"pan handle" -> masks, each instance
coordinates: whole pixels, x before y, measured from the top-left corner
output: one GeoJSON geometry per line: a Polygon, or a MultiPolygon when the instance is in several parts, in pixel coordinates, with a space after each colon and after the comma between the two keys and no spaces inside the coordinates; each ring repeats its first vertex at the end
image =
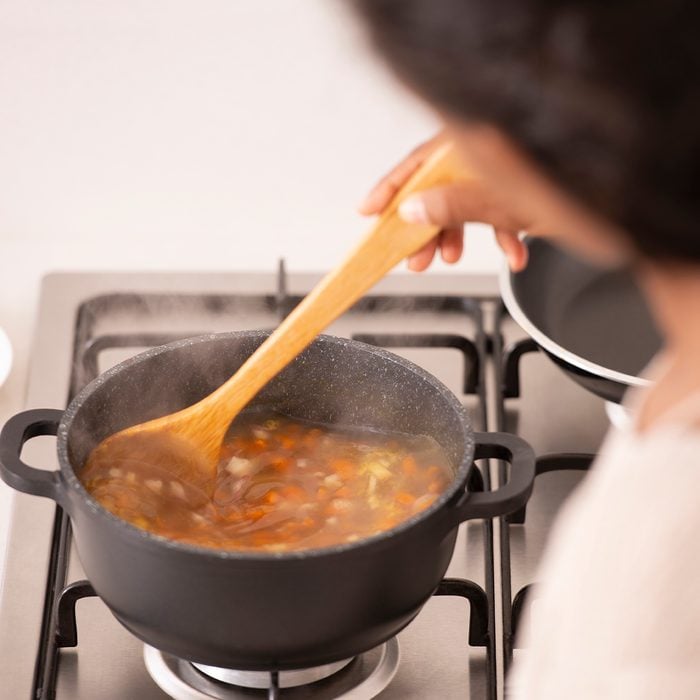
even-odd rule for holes
{"type": "Polygon", "coordinates": [[[530,445],[520,438],[512,434],[495,432],[491,433],[475,433],[475,459],[493,458],[509,462],[511,466],[509,479],[505,485],[493,491],[464,493],[455,504],[453,512],[458,523],[472,519],[503,516],[518,509],[526,503],[532,491],[535,475],[535,455],[530,445]]]}
{"type": "Polygon", "coordinates": [[[9,419],[0,432],[0,477],[11,487],[24,493],[51,498],[64,508],[67,501],[63,477],[60,471],[53,471],[37,469],[26,464],[20,457],[23,445],[32,438],[45,435],[57,435],[59,425],[64,411],[53,409],[35,409],[22,412],[9,419]]]}

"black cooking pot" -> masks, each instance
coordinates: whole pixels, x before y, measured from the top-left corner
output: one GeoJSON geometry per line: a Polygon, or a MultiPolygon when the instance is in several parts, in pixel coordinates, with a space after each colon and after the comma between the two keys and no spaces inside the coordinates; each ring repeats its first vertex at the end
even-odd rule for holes
{"type": "Polygon", "coordinates": [[[448,490],[428,509],[391,530],[361,541],[316,550],[276,553],[221,551],[177,543],[138,529],[105,510],[85,491],[77,475],[93,447],[113,432],[176,410],[199,400],[223,383],[264,340],[265,332],[242,332],[198,337],[149,350],[107,371],[84,389],[66,410],[31,410],[11,418],[0,435],[0,475],[12,488],[53,499],[71,516],[76,545],[84,570],[99,596],[127,629],[150,645],[185,659],[210,665],[253,670],[288,669],[318,665],[357,655],[396,634],[417,614],[443,577],[453,552],[457,525],[464,520],[501,515],[521,507],[531,492],[535,457],[526,442],[508,434],[473,434],[462,406],[444,385],[413,364],[386,351],[353,341],[322,336],[264,388],[254,402],[297,417],[432,436],[446,451],[454,466],[454,479],[448,490]],[[495,492],[471,493],[465,488],[474,459],[488,457],[512,461],[510,482],[495,492]],[[57,434],[60,471],[34,470],[19,459],[23,443],[36,435],[57,434]]]}

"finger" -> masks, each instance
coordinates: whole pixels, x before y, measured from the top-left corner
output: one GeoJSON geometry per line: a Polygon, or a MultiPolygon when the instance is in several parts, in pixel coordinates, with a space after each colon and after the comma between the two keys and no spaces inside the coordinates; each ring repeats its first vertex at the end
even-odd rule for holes
{"type": "Polygon", "coordinates": [[[461,227],[465,221],[487,221],[488,213],[478,185],[460,183],[432,188],[411,195],[401,202],[398,209],[400,216],[409,223],[431,223],[445,229],[455,229],[461,227]]]}
{"type": "Polygon", "coordinates": [[[429,267],[434,257],[439,241],[439,236],[436,236],[408,259],[408,269],[415,272],[419,272],[423,271],[429,267]]]}
{"type": "Polygon", "coordinates": [[[441,235],[439,244],[443,261],[450,264],[456,263],[462,257],[463,248],[464,232],[462,227],[455,229],[448,229],[443,231],[441,235]]]}
{"type": "Polygon", "coordinates": [[[401,202],[398,208],[399,215],[408,223],[431,223],[443,229],[458,229],[466,222],[482,222],[507,230],[517,230],[521,228],[495,199],[485,192],[482,185],[477,182],[462,182],[431,188],[411,195],[401,202]]]}
{"type": "Polygon", "coordinates": [[[495,228],[495,235],[498,243],[507,258],[510,269],[514,272],[518,272],[522,270],[526,267],[528,259],[528,254],[527,247],[516,232],[499,228],[495,228]]]}
{"type": "Polygon", "coordinates": [[[394,197],[399,190],[440,142],[441,136],[439,135],[416,147],[413,151],[378,182],[369,193],[359,207],[359,214],[370,215],[380,213],[394,197]]]}

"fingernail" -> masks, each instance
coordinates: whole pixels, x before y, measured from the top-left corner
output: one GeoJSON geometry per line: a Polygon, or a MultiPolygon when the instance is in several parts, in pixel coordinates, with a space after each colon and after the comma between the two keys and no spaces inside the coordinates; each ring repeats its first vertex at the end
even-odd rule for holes
{"type": "Polygon", "coordinates": [[[508,254],[507,258],[509,266],[512,272],[516,273],[521,271],[524,267],[523,261],[521,257],[517,252],[513,251],[508,254]]]}
{"type": "Polygon", "coordinates": [[[402,219],[409,223],[429,223],[428,216],[424,201],[422,197],[415,195],[409,197],[399,204],[398,212],[402,219]]]}
{"type": "Polygon", "coordinates": [[[455,251],[448,251],[442,250],[442,258],[445,263],[452,264],[458,262],[459,258],[455,251]]]}

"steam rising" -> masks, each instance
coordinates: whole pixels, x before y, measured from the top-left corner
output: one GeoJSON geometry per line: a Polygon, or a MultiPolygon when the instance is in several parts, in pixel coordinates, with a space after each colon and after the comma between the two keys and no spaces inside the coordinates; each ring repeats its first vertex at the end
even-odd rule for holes
{"type": "MultiPolygon", "coordinates": [[[[188,336],[237,330],[272,329],[299,298],[278,299],[277,294],[198,295],[174,294],[113,294],[88,300],[81,308],[77,324],[78,347],[88,347],[83,356],[76,356],[72,389],[77,390],[96,374],[154,344],[160,344],[188,336]]],[[[331,424],[371,426],[384,429],[431,434],[435,411],[448,412],[445,405],[425,400],[423,382],[418,382],[411,372],[379,357],[363,357],[338,346],[319,352],[305,353],[262,392],[260,399],[291,415],[331,424]]],[[[215,342],[193,343],[180,351],[156,357],[108,379],[95,395],[88,396],[86,409],[73,424],[70,443],[74,466],[84,463],[87,449],[117,430],[174,411],[199,400],[223,383],[260,341],[248,339],[241,346],[215,342]]],[[[442,297],[377,295],[365,298],[328,329],[330,334],[449,333],[464,327],[469,312],[442,297]]],[[[462,450],[453,437],[445,434],[435,436],[458,465],[462,450]]]]}

